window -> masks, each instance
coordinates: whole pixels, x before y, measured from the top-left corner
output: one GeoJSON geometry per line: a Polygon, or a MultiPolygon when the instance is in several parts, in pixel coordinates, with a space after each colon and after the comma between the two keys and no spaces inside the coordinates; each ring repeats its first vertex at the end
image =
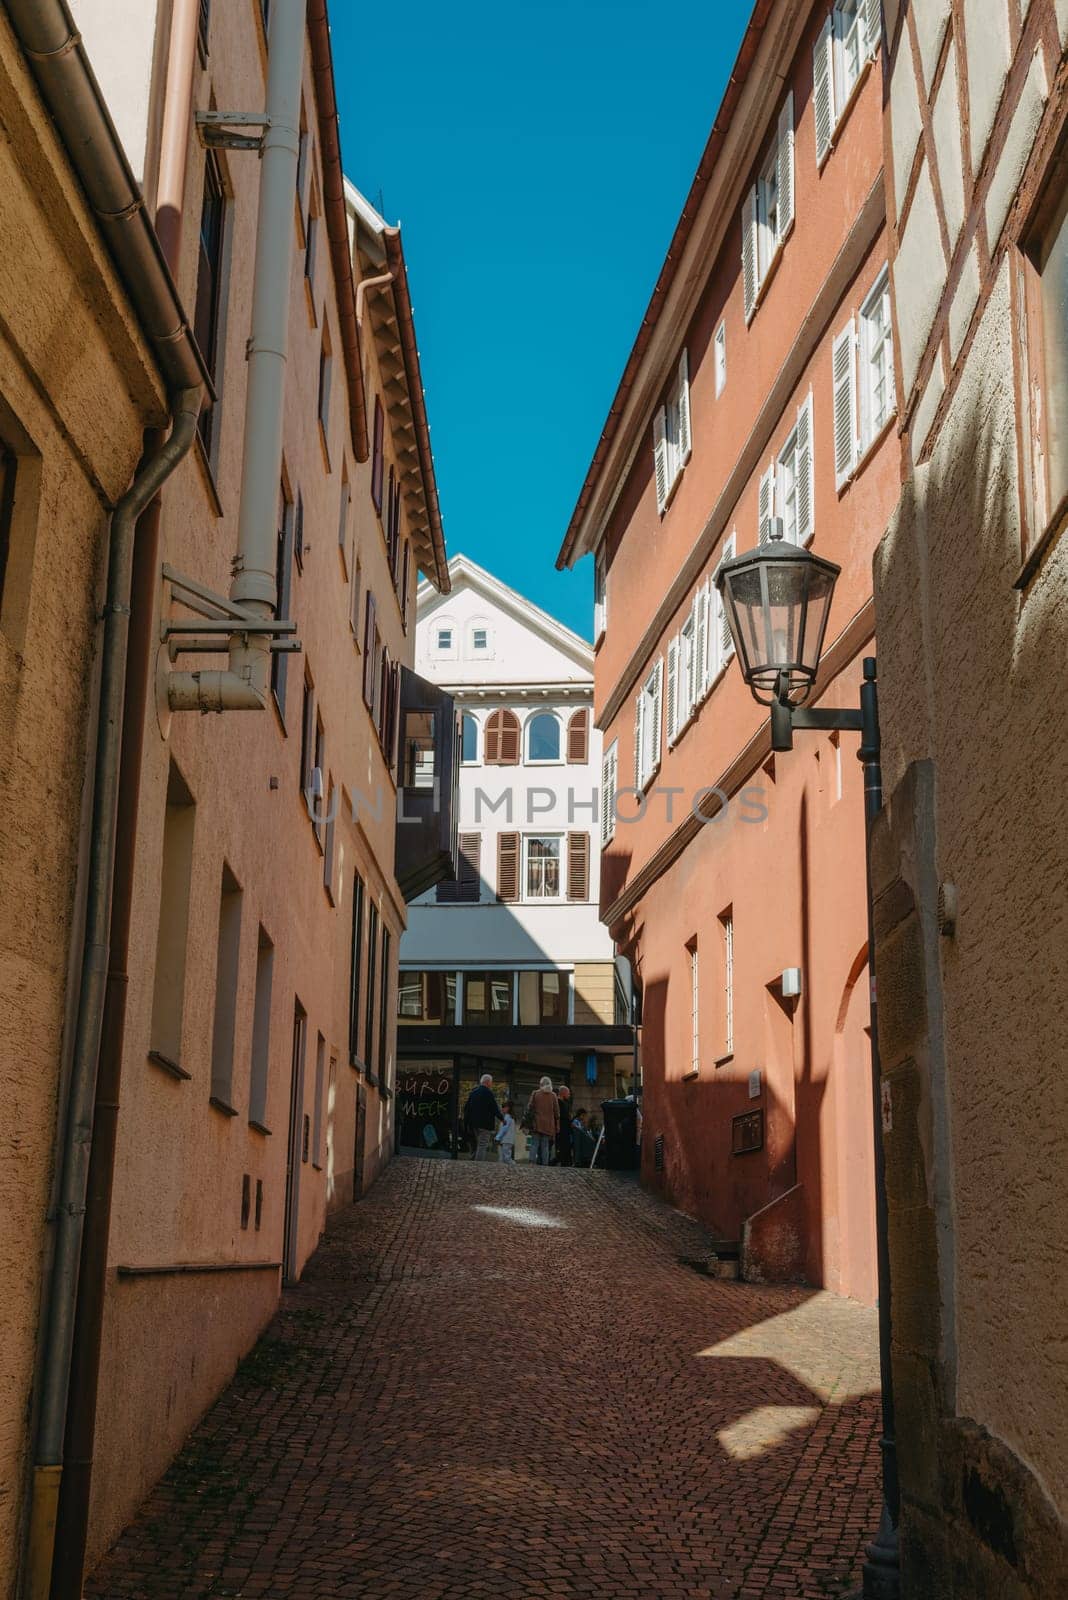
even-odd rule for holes
{"type": "Polygon", "coordinates": [[[398,977],[398,996],[397,1015],[400,1026],[431,1025],[453,1026],[455,1020],[457,973],[432,970],[402,970],[398,977]]]}
{"type": "Polygon", "coordinates": [[[391,975],[391,955],[392,937],[389,928],[383,925],[382,934],[379,1017],[379,1077],[383,1086],[389,1086],[389,1044],[392,1031],[391,1025],[393,1020],[390,1009],[389,998],[391,975]]]}
{"type": "Polygon", "coordinates": [[[594,569],[594,643],[597,643],[606,631],[608,614],[606,558],[603,547],[596,553],[594,569]]]}
{"type": "Polygon", "coordinates": [[[298,148],[298,158],[296,170],[296,191],[299,205],[302,212],[304,207],[304,197],[308,168],[309,146],[309,137],[306,118],[306,111],[302,97],[300,112],[298,148]]]}
{"type": "Polygon", "coordinates": [[[569,902],[584,903],[590,899],[590,846],[589,835],[582,831],[574,831],[567,834],[567,898],[569,902]]]}
{"type": "Polygon", "coordinates": [[[716,331],[714,339],[714,378],[715,396],[719,398],[725,386],[727,372],[726,357],[726,339],[725,322],[721,321],[716,331]]]}
{"type": "Polygon", "coordinates": [[[189,1076],[180,1066],[195,815],[195,803],[176,764],[170,763],[163,834],[160,904],[150,1039],[152,1058],[181,1077],[189,1076]]]}
{"type": "Polygon", "coordinates": [[[321,718],[317,713],[315,721],[314,755],[313,768],[310,780],[313,799],[313,824],[318,843],[323,846],[323,823],[326,775],[325,754],[325,729],[321,718]]]}
{"type": "Polygon", "coordinates": [[[403,760],[403,787],[418,790],[429,790],[433,788],[435,779],[435,721],[433,711],[410,710],[406,713],[403,760]]]}
{"type": "Polygon", "coordinates": [[[835,337],[832,347],[832,373],[834,424],[835,482],[839,491],[849,480],[894,413],[896,404],[888,274],[885,266],[858,312],[835,337]]]}
{"type": "Polygon", "coordinates": [[[694,671],[697,659],[696,638],[698,600],[696,595],[690,613],[679,634],[669,642],[667,656],[668,685],[667,689],[668,743],[673,745],[688,722],[697,701],[697,686],[695,682],[694,671]]]}
{"type": "Polygon", "coordinates": [[[315,714],[314,693],[314,685],[306,672],[303,688],[301,727],[301,741],[299,783],[301,790],[307,800],[310,794],[314,761],[315,714]]]}
{"type": "Polygon", "coordinates": [[[313,1108],[312,1141],[312,1164],[318,1170],[322,1168],[322,1153],[323,1103],[325,1083],[325,1039],[320,1032],[317,1037],[313,1108]]]}
{"type": "Polygon", "coordinates": [[[324,322],[319,364],[317,411],[321,429],[324,449],[328,449],[328,439],[331,383],[332,377],[332,356],[324,309],[324,322]]]}
{"type": "Polygon", "coordinates": [[[509,709],[500,709],[491,713],[485,725],[483,762],[488,765],[518,765],[520,754],[520,724],[517,715],[509,709]]]}
{"type": "Polygon", "coordinates": [[[762,291],[794,220],[794,125],[793,96],[789,93],[781,109],[775,138],[765,154],[756,182],[752,185],[742,210],[742,271],[744,308],[747,323],[752,318],[762,291]]]}
{"type": "Polygon", "coordinates": [[[524,870],[525,898],[529,900],[559,899],[561,895],[561,838],[557,836],[527,836],[524,841],[525,866],[524,870]]]}
{"type": "Polygon", "coordinates": [[[2,602],[6,572],[9,559],[17,462],[16,456],[0,442],[0,602],[2,602]]]}
{"type": "Polygon", "coordinates": [[[198,17],[198,45],[202,62],[207,57],[209,46],[210,12],[210,0],[199,0],[198,17]]]}
{"type": "Polygon", "coordinates": [[[349,621],[350,629],[356,649],[360,650],[360,613],[362,594],[362,571],[360,561],[355,557],[356,539],[354,534],[352,546],[349,621]]]}
{"type": "Polygon", "coordinates": [[[375,699],[376,676],[378,667],[379,638],[376,617],[376,605],[373,595],[368,591],[365,603],[364,653],[363,698],[369,711],[373,710],[375,699]]]}
{"type": "Polygon", "coordinates": [[[1020,409],[1023,423],[1025,506],[1023,555],[1045,545],[1061,526],[1068,490],[1068,245],[1068,134],[1062,134],[1029,236],[1022,243],[1018,263],[1025,328],[1019,342],[1023,393],[1020,409]]]}
{"type": "Polygon", "coordinates": [[[481,896],[481,834],[473,833],[459,833],[457,875],[455,880],[439,882],[436,887],[436,898],[438,903],[479,903],[481,896]]]}
{"type": "Polygon", "coordinates": [[[338,529],[338,546],[344,575],[348,577],[348,560],[349,554],[348,527],[351,496],[346,465],[343,462],[339,506],[338,529]]]}
{"type": "Polygon", "coordinates": [[[392,466],[389,468],[385,533],[390,570],[395,591],[397,584],[401,536],[401,491],[400,480],[392,466]]]}
{"type": "Polygon", "coordinates": [[[814,111],[817,164],[822,166],[830,151],[837,127],[847,108],[867,61],[877,53],[881,38],[880,0],[837,0],[824,24],[814,50],[814,111]]]}
{"type": "Polygon", "coordinates": [[[691,431],[688,368],[688,354],[683,350],[671,395],[655,414],[653,428],[654,456],[654,471],[658,511],[662,515],[666,508],[678,478],[690,455],[692,442],[691,431]]]}
{"type": "Polygon", "coordinates": [[[384,413],[380,397],[376,396],[375,400],[372,443],[371,495],[376,511],[381,515],[383,498],[384,464],[384,413]]]}
{"type": "Polygon", "coordinates": [[[254,1000],[248,1118],[261,1131],[267,1131],[267,1100],[270,1060],[270,1029],[273,974],[274,945],[261,925],[258,934],[254,1000]]]}
{"type": "Polygon", "coordinates": [[[561,732],[559,718],[553,712],[539,712],[532,716],[527,726],[527,759],[532,763],[550,763],[559,762],[561,758],[561,732]]]}
{"type": "MultiPolygon", "coordinates": [[[[275,617],[288,618],[293,599],[293,537],[294,529],[293,502],[289,498],[284,479],[278,491],[278,536],[275,553],[275,617]]],[[[286,680],[289,674],[289,653],[284,650],[273,650],[270,654],[270,686],[284,726],[286,718],[286,680]]]]}
{"type": "Polygon", "coordinates": [[[470,1026],[511,1026],[513,1018],[513,996],[514,974],[509,971],[472,971],[463,974],[463,1024],[470,1026]]]}
{"type": "Polygon", "coordinates": [[[463,713],[462,722],[461,757],[463,764],[474,765],[478,763],[478,725],[474,716],[470,713],[463,713]]]}
{"type": "Polygon", "coordinates": [[[453,632],[451,628],[441,628],[437,630],[436,643],[436,647],[438,651],[443,653],[451,651],[453,647],[453,632]]]}
{"type": "MultiPolygon", "coordinates": [[[[313,184],[313,190],[307,220],[304,259],[304,274],[307,287],[314,296],[315,276],[320,222],[317,195],[313,184]]],[[[314,298],[311,299],[312,317],[314,318],[314,298]]]]}
{"type": "Polygon", "coordinates": [[[616,816],[615,811],[615,799],[618,788],[618,741],[614,740],[603,755],[600,827],[600,837],[602,846],[607,845],[614,835],[616,816]]]}
{"type": "Polygon", "coordinates": [[[637,697],[635,729],[635,788],[642,790],[660,766],[661,718],[663,679],[663,662],[661,658],[650,673],[637,697]]]}
{"type": "MultiPolygon", "coordinates": [[[[219,163],[214,151],[208,150],[205,156],[204,179],[199,236],[199,254],[194,316],[195,338],[217,392],[221,391],[221,339],[222,289],[226,224],[226,196],[219,163]]],[[[206,405],[201,408],[197,426],[203,446],[211,460],[214,441],[215,406],[206,405]]]]}
{"type": "Polygon", "coordinates": [[[722,932],[723,988],[723,1028],[722,1033],[723,1053],[718,1059],[722,1061],[731,1056],[734,1050],[733,1028],[734,1024],[734,941],[732,908],[728,907],[719,917],[722,932]]]}
{"type": "Polygon", "coordinates": [[[377,906],[371,901],[368,906],[367,921],[367,943],[368,963],[365,1004],[364,1062],[370,1075],[373,1059],[375,1006],[377,997],[376,982],[376,967],[379,915],[377,906]]]}
{"type": "Polygon", "coordinates": [[[589,708],[583,707],[573,712],[569,719],[567,729],[567,763],[585,765],[589,758],[589,708]]]}
{"type": "Polygon", "coordinates": [[[331,776],[326,782],[326,816],[323,825],[323,877],[324,887],[332,904],[336,902],[334,876],[335,854],[336,790],[331,776]]]}
{"type": "Polygon", "coordinates": [[[242,891],[228,865],[223,862],[217,944],[216,976],[211,1065],[211,1104],[232,1115],[234,1033],[235,1029],[242,905],[242,891]]]}
{"type": "Polygon", "coordinates": [[[296,495],[294,517],[293,550],[295,565],[298,572],[303,572],[304,544],[303,538],[304,522],[304,505],[302,491],[298,488],[296,495]]]}
{"type": "Polygon", "coordinates": [[[354,871],[351,925],[349,991],[349,1063],[354,1066],[359,1064],[360,985],[363,947],[363,921],[365,890],[363,881],[359,874],[354,871]]]}
{"type": "Polygon", "coordinates": [[[476,652],[484,652],[488,651],[488,630],[484,627],[477,627],[472,630],[472,649],[476,652]]]}
{"type": "Polygon", "coordinates": [[[567,1025],[568,1021],[570,993],[570,973],[554,970],[525,970],[518,973],[518,1009],[520,1026],[567,1025]]]}
{"type": "Polygon", "coordinates": [[[699,1000],[699,962],[697,941],[695,937],[687,947],[690,975],[691,1035],[690,1066],[689,1070],[692,1075],[698,1075],[700,1067],[699,1000]]]}
{"type": "Polygon", "coordinates": [[[812,397],[811,392],[797,409],[795,424],[777,458],[771,462],[760,480],[758,499],[758,543],[764,544],[777,534],[795,544],[806,544],[814,535],[814,462],[812,428],[812,397]]]}
{"type": "Polygon", "coordinates": [[[402,566],[402,576],[400,600],[401,619],[403,627],[407,632],[411,571],[411,548],[409,543],[405,542],[403,547],[402,566]]]}

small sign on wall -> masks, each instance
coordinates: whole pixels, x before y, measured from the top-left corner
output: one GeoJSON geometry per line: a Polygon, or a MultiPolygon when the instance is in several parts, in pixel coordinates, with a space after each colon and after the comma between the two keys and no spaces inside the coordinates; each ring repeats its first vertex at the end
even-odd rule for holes
{"type": "Polygon", "coordinates": [[[762,1109],[736,1116],[732,1120],[732,1154],[738,1154],[754,1152],[763,1148],[763,1114],[762,1109]]]}
{"type": "Polygon", "coordinates": [[[751,1099],[758,1099],[762,1091],[762,1076],[760,1068],[756,1068],[749,1073],[748,1080],[748,1097],[751,1099]]]}

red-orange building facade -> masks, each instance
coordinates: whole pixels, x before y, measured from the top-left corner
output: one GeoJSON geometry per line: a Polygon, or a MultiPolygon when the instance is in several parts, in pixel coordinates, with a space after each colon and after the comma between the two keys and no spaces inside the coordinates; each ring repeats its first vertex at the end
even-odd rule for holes
{"type": "Polygon", "coordinates": [[[880,6],[860,0],[806,6],[779,0],[756,9],[559,556],[562,566],[594,553],[597,591],[596,715],[605,740],[602,913],[621,951],[632,957],[643,991],[643,1180],[743,1247],[743,1270],[752,1277],[802,1278],[868,1302],[875,1298],[871,1101],[862,793],[855,737],[799,732],[793,752],[772,757],[767,720],[735,668],[713,580],[720,559],[782,533],[841,565],[814,704],[856,705],[863,656],[874,653],[871,556],[898,497],[899,467],[886,267],[880,6]]]}

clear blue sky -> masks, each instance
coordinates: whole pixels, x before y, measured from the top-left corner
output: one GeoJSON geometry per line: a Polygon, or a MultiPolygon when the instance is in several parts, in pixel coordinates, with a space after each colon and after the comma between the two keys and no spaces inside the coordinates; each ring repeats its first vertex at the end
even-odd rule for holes
{"type": "Polygon", "coordinates": [[[346,171],[389,221],[402,223],[448,552],[466,554],[586,636],[592,625],[592,562],[584,559],[572,573],[556,573],[554,561],[604,420],[720,101],[750,10],[748,0],[676,0],[670,11],[644,0],[521,0],[511,5],[413,0],[403,7],[332,1],[331,19],[346,171]]]}

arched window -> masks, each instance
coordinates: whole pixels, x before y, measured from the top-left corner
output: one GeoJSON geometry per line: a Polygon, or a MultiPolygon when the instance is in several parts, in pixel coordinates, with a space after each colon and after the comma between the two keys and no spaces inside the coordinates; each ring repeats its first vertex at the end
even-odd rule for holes
{"type": "Polygon", "coordinates": [[[561,730],[559,721],[554,712],[539,712],[532,716],[528,724],[527,735],[527,759],[532,762],[555,762],[561,760],[561,730]]]}
{"type": "Polygon", "coordinates": [[[484,764],[518,764],[520,753],[520,726],[518,718],[512,710],[498,709],[490,715],[485,725],[484,764]]]}
{"type": "Polygon", "coordinates": [[[581,708],[572,713],[568,723],[567,742],[567,762],[573,764],[585,764],[588,759],[589,729],[589,708],[581,708]]]}
{"type": "Polygon", "coordinates": [[[478,725],[474,715],[465,712],[462,717],[462,763],[467,764],[477,764],[478,758],[478,725]]]}

